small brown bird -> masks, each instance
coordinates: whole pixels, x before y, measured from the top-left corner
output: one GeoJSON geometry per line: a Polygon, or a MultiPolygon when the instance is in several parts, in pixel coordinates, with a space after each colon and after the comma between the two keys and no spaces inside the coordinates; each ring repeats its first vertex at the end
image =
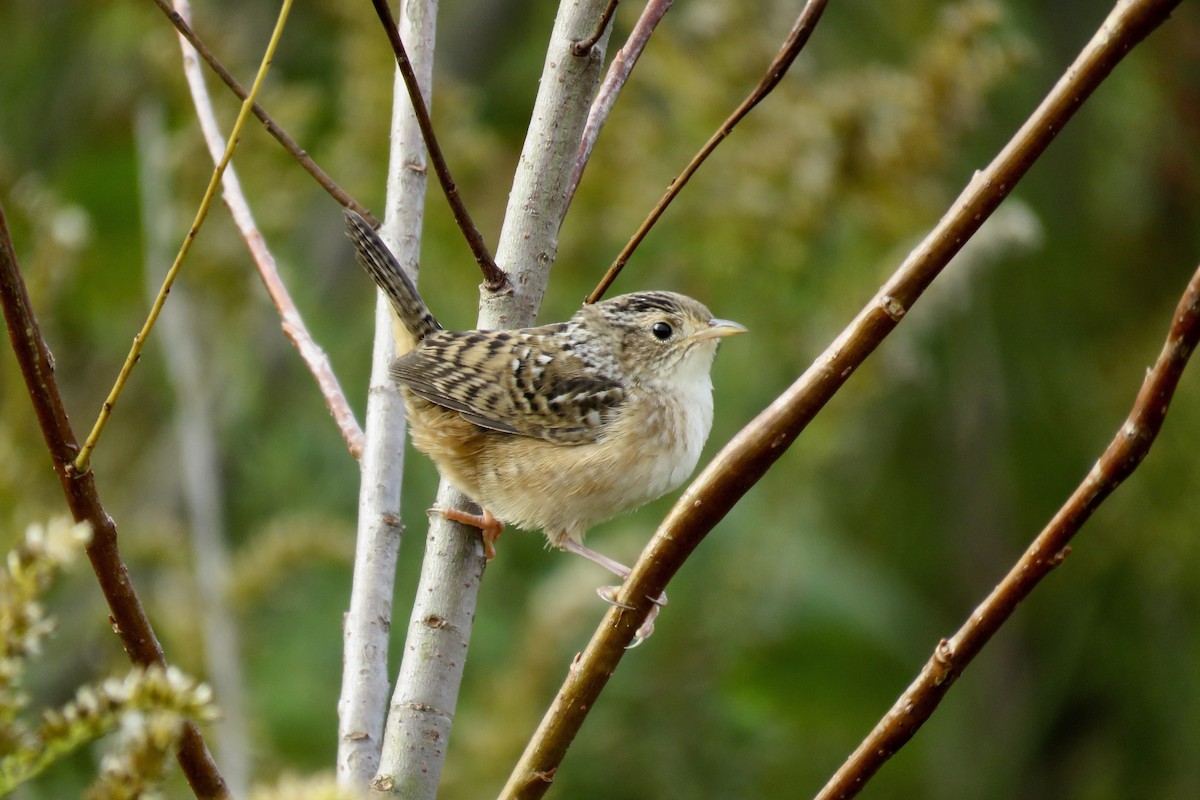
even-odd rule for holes
{"type": "MultiPolygon", "coordinates": [[[[434,461],[443,477],[481,506],[481,516],[443,510],[443,516],[481,528],[488,557],[494,556],[493,542],[505,523],[544,531],[551,545],[586,557],[624,579],[631,570],[583,544],[584,533],[593,526],[673,491],[693,472],[711,427],[713,410],[710,371],[719,339],[746,331],[740,324],[717,319],[698,300],[666,291],[637,292],[584,306],[567,322],[515,330],[449,331],[442,329],[391,252],[362,216],[346,211],[348,230],[360,263],[388,297],[401,325],[395,327],[399,357],[391,364],[391,375],[401,386],[414,445],[434,461]]],[[[602,589],[601,596],[610,601],[616,593],[602,589]]],[[[639,635],[649,634],[655,613],[639,635]]]]}

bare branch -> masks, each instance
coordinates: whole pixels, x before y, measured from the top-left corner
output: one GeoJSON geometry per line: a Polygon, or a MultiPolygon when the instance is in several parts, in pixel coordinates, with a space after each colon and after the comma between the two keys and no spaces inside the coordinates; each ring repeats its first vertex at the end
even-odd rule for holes
{"type": "MultiPolygon", "coordinates": [[[[142,666],[154,664],[166,666],[162,648],[143,608],[118,547],[116,525],[100,501],[92,471],[76,472],[73,463],[79,448],[56,382],[53,356],[44,341],[22,277],[2,206],[0,206],[0,297],[12,345],[55,470],[74,519],[90,523],[93,533],[87,552],[110,611],[110,621],[132,663],[142,666]]],[[[195,723],[187,722],[177,758],[196,797],[205,800],[230,797],[226,784],[195,723]]]]}
{"type": "MultiPolygon", "coordinates": [[[[388,718],[380,772],[372,785],[373,791],[414,800],[430,800],[436,795],[472,630],[479,585],[485,564],[479,532],[436,516],[431,525],[399,675],[388,718]]],[[[570,55],[571,44],[589,33],[605,0],[562,0],[552,32],[537,97],[509,200],[498,246],[498,259],[512,278],[510,292],[481,294],[480,328],[521,327],[533,324],[557,249],[557,235],[566,206],[564,190],[592,95],[599,78],[604,37],[585,59],[570,55]]],[[[466,508],[464,498],[443,480],[437,499],[438,508],[466,508]]]]}
{"type": "Polygon", "coordinates": [[[104,430],[119,397],[165,304],[166,298],[188,252],[206,217],[220,180],[232,157],[250,108],[264,81],[289,13],[292,0],[283,0],[276,24],[263,55],[255,81],[233,125],[229,141],[215,167],[194,219],[153,303],[146,320],[134,339],[130,350],[114,384],[102,406],[99,415],[75,460],[74,468],[81,472],[87,469],[91,454],[104,430]]]}
{"type": "Polygon", "coordinates": [[[581,140],[574,169],[567,190],[567,205],[570,205],[600,133],[622,88],[659,22],[673,4],[673,0],[648,0],[627,41],[614,56],[590,109],[581,140]]]}
{"type": "Polygon", "coordinates": [[[1176,309],[1165,344],[1153,368],[1147,374],[1128,417],[1093,468],[1013,567],[949,640],[942,640],[916,679],[818,794],[820,800],[854,797],[885,762],[913,736],[936,709],[952,684],[1027,596],[1070,552],[1069,542],[1103,501],[1141,464],[1159,432],[1178,382],[1192,352],[1200,341],[1200,267],[1192,277],[1176,309]]]}
{"type": "Polygon", "coordinates": [[[692,159],[679,176],[672,181],[666,192],[628,242],[585,302],[594,303],[602,297],[639,245],[684,186],[707,158],[743,118],[777,86],[807,42],[829,0],[808,0],[780,49],[758,85],[729,116],[692,159]]]}
{"type": "MultiPolygon", "coordinates": [[[[251,108],[252,112],[264,125],[266,129],[327,192],[341,205],[354,210],[375,226],[379,222],[360,204],[337,185],[315,162],[308,153],[271,118],[259,103],[255,102],[251,108]]],[[[240,100],[246,100],[248,92],[224,66],[193,30],[185,17],[171,6],[168,0],[153,0],[177,29],[179,33],[240,100]]]]}
{"type": "MultiPolygon", "coordinates": [[[[312,337],[279,274],[275,260],[267,247],[243,192],[235,169],[231,166],[226,169],[222,178],[223,199],[248,248],[267,293],[281,316],[283,332],[296,348],[309,371],[313,375],[352,457],[360,458],[364,445],[364,436],[326,354],[312,337]]],[[[205,142],[214,161],[219,161],[227,146],[220,132],[195,51],[187,40],[179,35],[184,71],[205,142]]],[[[190,19],[190,9],[187,0],[175,0],[181,19],[190,19]]]]}
{"type": "Polygon", "coordinates": [[[961,247],[990,215],[1114,66],[1168,16],[1179,0],[1122,1],[1042,103],[986,169],[977,173],[944,217],[843,332],[796,382],[729,442],[682,495],[643,552],[617,598],[620,605],[609,610],[582,655],[571,666],[568,676],[508,781],[501,798],[532,798],[541,797],[581,724],[623,656],[636,631],[683,562],[750,487],[756,483],[863,362],[894,328],[961,247]]]}
{"type": "Polygon", "coordinates": [[[464,204],[451,175],[433,128],[428,109],[412,66],[386,0],[371,0],[391,44],[397,64],[407,89],[429,156],[456,221],[462,231],[483,274],[485,288],[490,292],[499,292],[505,289],[508,283],[507,275],[496,264],[464,204]]]}

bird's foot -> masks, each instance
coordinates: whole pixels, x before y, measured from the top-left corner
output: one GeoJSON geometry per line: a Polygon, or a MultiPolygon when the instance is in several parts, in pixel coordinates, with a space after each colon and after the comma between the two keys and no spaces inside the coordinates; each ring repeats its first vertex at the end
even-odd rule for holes
{"type": "Polygon", "coordinates": [[[473,514],[452,508],[444,509],[436,507],[429,509],[428,513],[440,515],[445,519],[480,529],[485,557],[489,562],[495,558],[496,552],[494,544],[499,538],[505,526],[486,509],[483,509],[481,514],[473,514]]]}
{"type": "MultiPolygon", "coordinates": [[[[558,546],[564,550],[584,557],[612,572],[623,580],[629,577],[631,570],[624,565],[602,554],[571,538],[565,538],[558,546]]],[[[639,628],[627,649],[635,648],[653,633],[655,620],[663,607],[667,604],[667,597],[665,593],[656,598],[649,598],[655,603],[646,620],[639,628]]],[[[597,588],[598,595],[608,603],[633,611],[633,607],[617,601],[620,586],[606,586],[597,588]]]]}
{"type": "MultiPolygon", "coordinates": [[[[654,604],[645,620],[637,630],[633,639],[625,649],[633,649],[647,639],[654,631],[654,623],[662,608],[666,606],[668,601],[667,597],[664,593],[655,598],[649,598],[654,604]]],[[[617,599],[621,586],[603,586],[597,588],[597,592],[602,600],[618,607],[629,610],[634,610],[633,606],[621,602],[617,599]]]]}

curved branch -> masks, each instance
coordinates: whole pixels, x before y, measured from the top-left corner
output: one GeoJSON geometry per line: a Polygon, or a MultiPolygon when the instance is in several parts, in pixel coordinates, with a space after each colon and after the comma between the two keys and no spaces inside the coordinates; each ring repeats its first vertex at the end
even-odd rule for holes
{"type": "MultiPolygon", "coordinates": [[[[80,473],[72,467],[79,445],[68,418],[54,373],[54,358],[43,339],[22,277],[2,206],[0,206],[0,298],[8,328],[9,336],[54,467],[75,521],[88,521],[94,534],[86,550],[109,608],[111,624],[133,664],[167,666],[161,646],[141,604],[118,546],[116,524],[102,506],[91,470],[80,473]]],[[[185,727],[177,759],[197,799],[230,798],[226,784],[195,723],[187,722],[185,727]]]]}
{"type": "Polygon", "coordinates": [[[780,49],[757,86],[729,116],[697,153],[678,177],[673,180],[667,190],[622,250],[585,302],[593,303],[599,300],[615,280],[636,249],[670,204],[706,159],[744,117],[778,85],[809,39],[829,0],[808,0],[780,49]]]}
{"type": "Polygon", "coordinates": [[[796,382],[729,442],[681,496],[639,558],[614,605],[605,616],[584,652],[575,660],[564,683],[510,777],[501,798],[536,798],[544,794],[567,749],[651,608],[684,561],[741,497],[758,481],[854,372],[891,332],[934,279],[1014,187],[1077,110],[1122,58],[1168,16],[1180,0],[1121,2],[1042,103],[986,169],[976,174],[952,207],[843,332],[796,382]]]}

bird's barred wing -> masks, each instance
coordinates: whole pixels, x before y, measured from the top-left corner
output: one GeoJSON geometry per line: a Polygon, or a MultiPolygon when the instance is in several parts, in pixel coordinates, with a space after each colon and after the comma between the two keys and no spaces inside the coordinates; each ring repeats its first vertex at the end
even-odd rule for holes
{"type": "Polygon", "coordinates": [[[417,349],[392,362],[391,375],[423,399],[456,411],[475,425],[506,433],[535,437],[562,444],[581,444],[596,441],[621,408],[625,397],[622,384],[587,367],[578,356],[555,345],[555,334],[561,332],[561,324],[519,331],[437,331],[426,338],[417,349]]]}

